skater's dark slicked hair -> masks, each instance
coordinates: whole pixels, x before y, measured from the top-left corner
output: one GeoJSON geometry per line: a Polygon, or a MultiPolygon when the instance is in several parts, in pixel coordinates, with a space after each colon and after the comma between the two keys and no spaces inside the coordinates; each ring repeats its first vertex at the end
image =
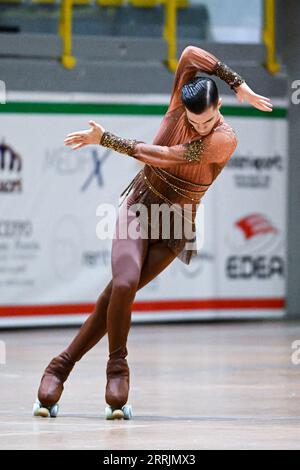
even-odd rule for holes
{"type": "Polygon", "coordinates": [[[189,81],[182,87],[181,94],[182,101],[185,107],[191,112],[195,114],[200,114],[204,111],[211,106],[216,107],[218,103],[219,99],[219,94],[217,86],[215,82],[211,78],[205,77],[195,77],[189,81]]]}

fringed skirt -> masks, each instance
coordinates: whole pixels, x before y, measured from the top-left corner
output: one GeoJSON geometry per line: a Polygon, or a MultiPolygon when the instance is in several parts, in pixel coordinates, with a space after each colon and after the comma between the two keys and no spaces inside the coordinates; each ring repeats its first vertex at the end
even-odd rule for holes
{"type": "Polygon", "coordinates": [[[199,202],[196,204],[177,194],[168,185],[158,178],[148,165],[145,165],[137,174],[120,195],[121,201],[119,207],[126,201],[127,208],[134,209],[139,219],[141,230],[145,237],[154,238],[164,241],[168,246],[184,264],[190,264],[191,259],[197,255],[197,242],[195,218],[199,202]],[[160,196],[163,195],[164,199],[160,196]]]}

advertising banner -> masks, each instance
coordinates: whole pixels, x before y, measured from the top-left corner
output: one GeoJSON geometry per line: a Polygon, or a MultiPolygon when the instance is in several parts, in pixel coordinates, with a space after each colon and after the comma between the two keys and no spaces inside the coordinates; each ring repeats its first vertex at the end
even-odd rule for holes
{"type": "MultiPolygon", "coordinates": [[[[111,278],[110,250],[111,239],[101,240],[96,235],[100,204],[108,203],[118,209],[119,195],[142,166],[137,160],[102,147],[93,145],[74,151],[62,143],[68,133],[89,128],[88,120],[95,120],[106,129],[123,137],[134,138],[151,143],[167,106],[154,100],[142,103],[131,96],[130,102],[99,97],[93,101],[51,94],[44,100],[8,99],[6,104],[0,105],[0,326],[21,326],[45,324],[78,324],[92,311],[96,299],[111,278]]],[[[197,256],[188,266],[176,259],[164,272],[137,293],[133,308],[132,322],[145,320],[268,317],[279,317],[285,315],[287,162],[287,124],[284,108],[279,107],[270,115],[263,115],[246,107],[230,106],[225,104],[222,109],[225,118],[235,130],[238,138],[238,147],[225,168],[204,197],[197,216],[198,237],[201,242],[197,256]]]]}

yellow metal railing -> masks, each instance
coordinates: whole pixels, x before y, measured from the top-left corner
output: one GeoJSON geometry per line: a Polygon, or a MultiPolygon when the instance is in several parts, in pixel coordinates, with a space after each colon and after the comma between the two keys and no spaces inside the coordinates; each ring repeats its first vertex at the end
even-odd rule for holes
{"type": "Polygon", "coordinates": [[[167,43],[168,47],[167,58],[165,62],[168,67],[170,71],[175,72],[178,63],[177,58],[177,40],[176,42],[177,36],[177,8],[178,8],[176,0],[165,0],[165,15],[164,38],[167,43]]]}
{"type": "MultiPolygon", "coordinates": [[[[52,4],[54,5],[58,3],[58,1],[56,0],[31,0],[31,2],[29,3],[36,4],[52,4]]],[[[73,0],[73,4],[76,5],[87,5],[92,3],[92,0],[73,0]]],[[[60,0],[59,4],[63,2],[63,0],[60,0]]]]}
{"type": "MultiPolygon", "coordinates": [[[[163,36],[167,43],[168,49],[167,56],[165,63],[171,71],[175,72],[177,64],[176,26],[177,18],[177,8],[185,8],[189,5],[189,0],[127,0],[127,2],[137,7],[153,7],[157,5],[165,5],[165,20],[163,36]]],[[[63,43],[62,48],[61,62],[64,67],[71,70],[76,64],[76,60],[72,53],[72,17],[74,5],[82,5],[91,3],[91,0],[61,0],[60,9],[59,27],[58,30],[63,43]]],[[[96,0],[96,3],[102,6],[121,6],[126,0],[96,0]]],[[[55,4],[57,0],[31,0],[31,3],[42,4],[55,4]]],[[[22,3],[22,0],[5,0],[14,3],[22,3]]]]}
{"type": "Polygon", "coordinates": [[[263,36],[264,42],[266,46],[267,51],[266,64],[265,64],[267,68],[270,73],[275,74],[280,71],[280,66],[277,60],[276,55],[276,0],[264,0],[264,25],[263,36]]]}
{"type": "Polygon", "coordinates": [[[61,60],[62,63],[65,68],[72,69],[76,64],[76,60],[72,53],[72,22],[73,4],[73,0],[63,0],[61,4],[60,16],[59,25],[59,33],[62,39],[63,43],[63,50],[61,60]]]}
{"type": "MultiPolygon", "coordinates": [[[[127,2],[137,7],[154,7],[157,5],[164,5],[165,9],[165,21],[164,25],[163,36],[167,44],[167,57],[164,61],[170,71],[175,72],[178,63],[177,56],[177,33],[176,29],[177,19],[177,8],[186,8],[189,4],[189,0],[127,0],[127,2]]],[[[60,8],[59,33],[63,42],[61,62],[65,68],[72,69],[76,64],[76,60],[72,53],[72,20],[73,6],[77,4],[88,4],[91,0],[62,0],[60,8]]],[[[280,71],[280,65],[276,56],[276,0],[264,0],[264,18],[263,39],[267,50],[265,66],[270,73],[275,74],[280,71]]],[[[97,4],[104,6],[116,6],[124,4],[125,0],[96,0],[97,4]]],[[[34,3],[42,2],[45,3],[55,2],[55,0],[30,0],[34,3]]],[[[18,2],[18,0],[9,0],[12,2],[18,2]]]]}
{"type": "MultiPolygon", "coordinates": [[[[182,7],[186,7],[188,3],[187,0],[130,0],[137,6],[153,6],[153,4],[165,4],[165,19],[164,32],[163,36],[167,43],[168,47],[167,57],[165,62],[169,69],[173,72],[176,70],[177,62],[176,28],[177,16],[177,8],[182,7]]],[[[61,58],[61,62],[65,68],[72,69],[76,64],[76,60],[72,53],[72,20],[73,4],[86,2],[86,0],[62,0],[61,7],[59,25],[59,33],[63,42],[63,50],[61,58]]],[[[97,3],[104,5],[120,4],[123,0],[97,0],[97,3]]]]}
{"type": "Polygon", "coordinates": [[[97,0],[97,4],[99,4],[101,6],[106,6],[110,7],[121,6],[124,2],[124,0],[97,0]]]}

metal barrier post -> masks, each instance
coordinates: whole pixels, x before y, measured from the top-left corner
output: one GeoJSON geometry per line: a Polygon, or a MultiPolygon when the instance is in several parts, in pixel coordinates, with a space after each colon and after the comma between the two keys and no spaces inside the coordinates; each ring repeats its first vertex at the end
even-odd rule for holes
{"type": "Polygon", "coordinates": [[[269,72],[275,74],[280,71],[280,66],[276,58],[276,11],[275,0],[264,0],[264,26],[263,37],[267,50],[266,66],[269,72]]]}
{"type": "Polygon", "coordinates": [[[65,68],[72,69],[76,64],[76,60],[72,53],[72,20],[73,4],[73,0],[63,0],[61,6],[59,28],[59,33],[62,39],[63,43],[63,51],[61,59],[62,64],[65,68]]]}
{"type": "Polygon", "coordinates": [[[165,61],[168,67],[171,71],[175,72],[177,65],[176,50],[177,52],[176,37],[177,7],[176,0],[165,0],[165,21],[164,34],[164,38],[167,42],[168,46],[168,55],[166,61],[165,61]]]}

